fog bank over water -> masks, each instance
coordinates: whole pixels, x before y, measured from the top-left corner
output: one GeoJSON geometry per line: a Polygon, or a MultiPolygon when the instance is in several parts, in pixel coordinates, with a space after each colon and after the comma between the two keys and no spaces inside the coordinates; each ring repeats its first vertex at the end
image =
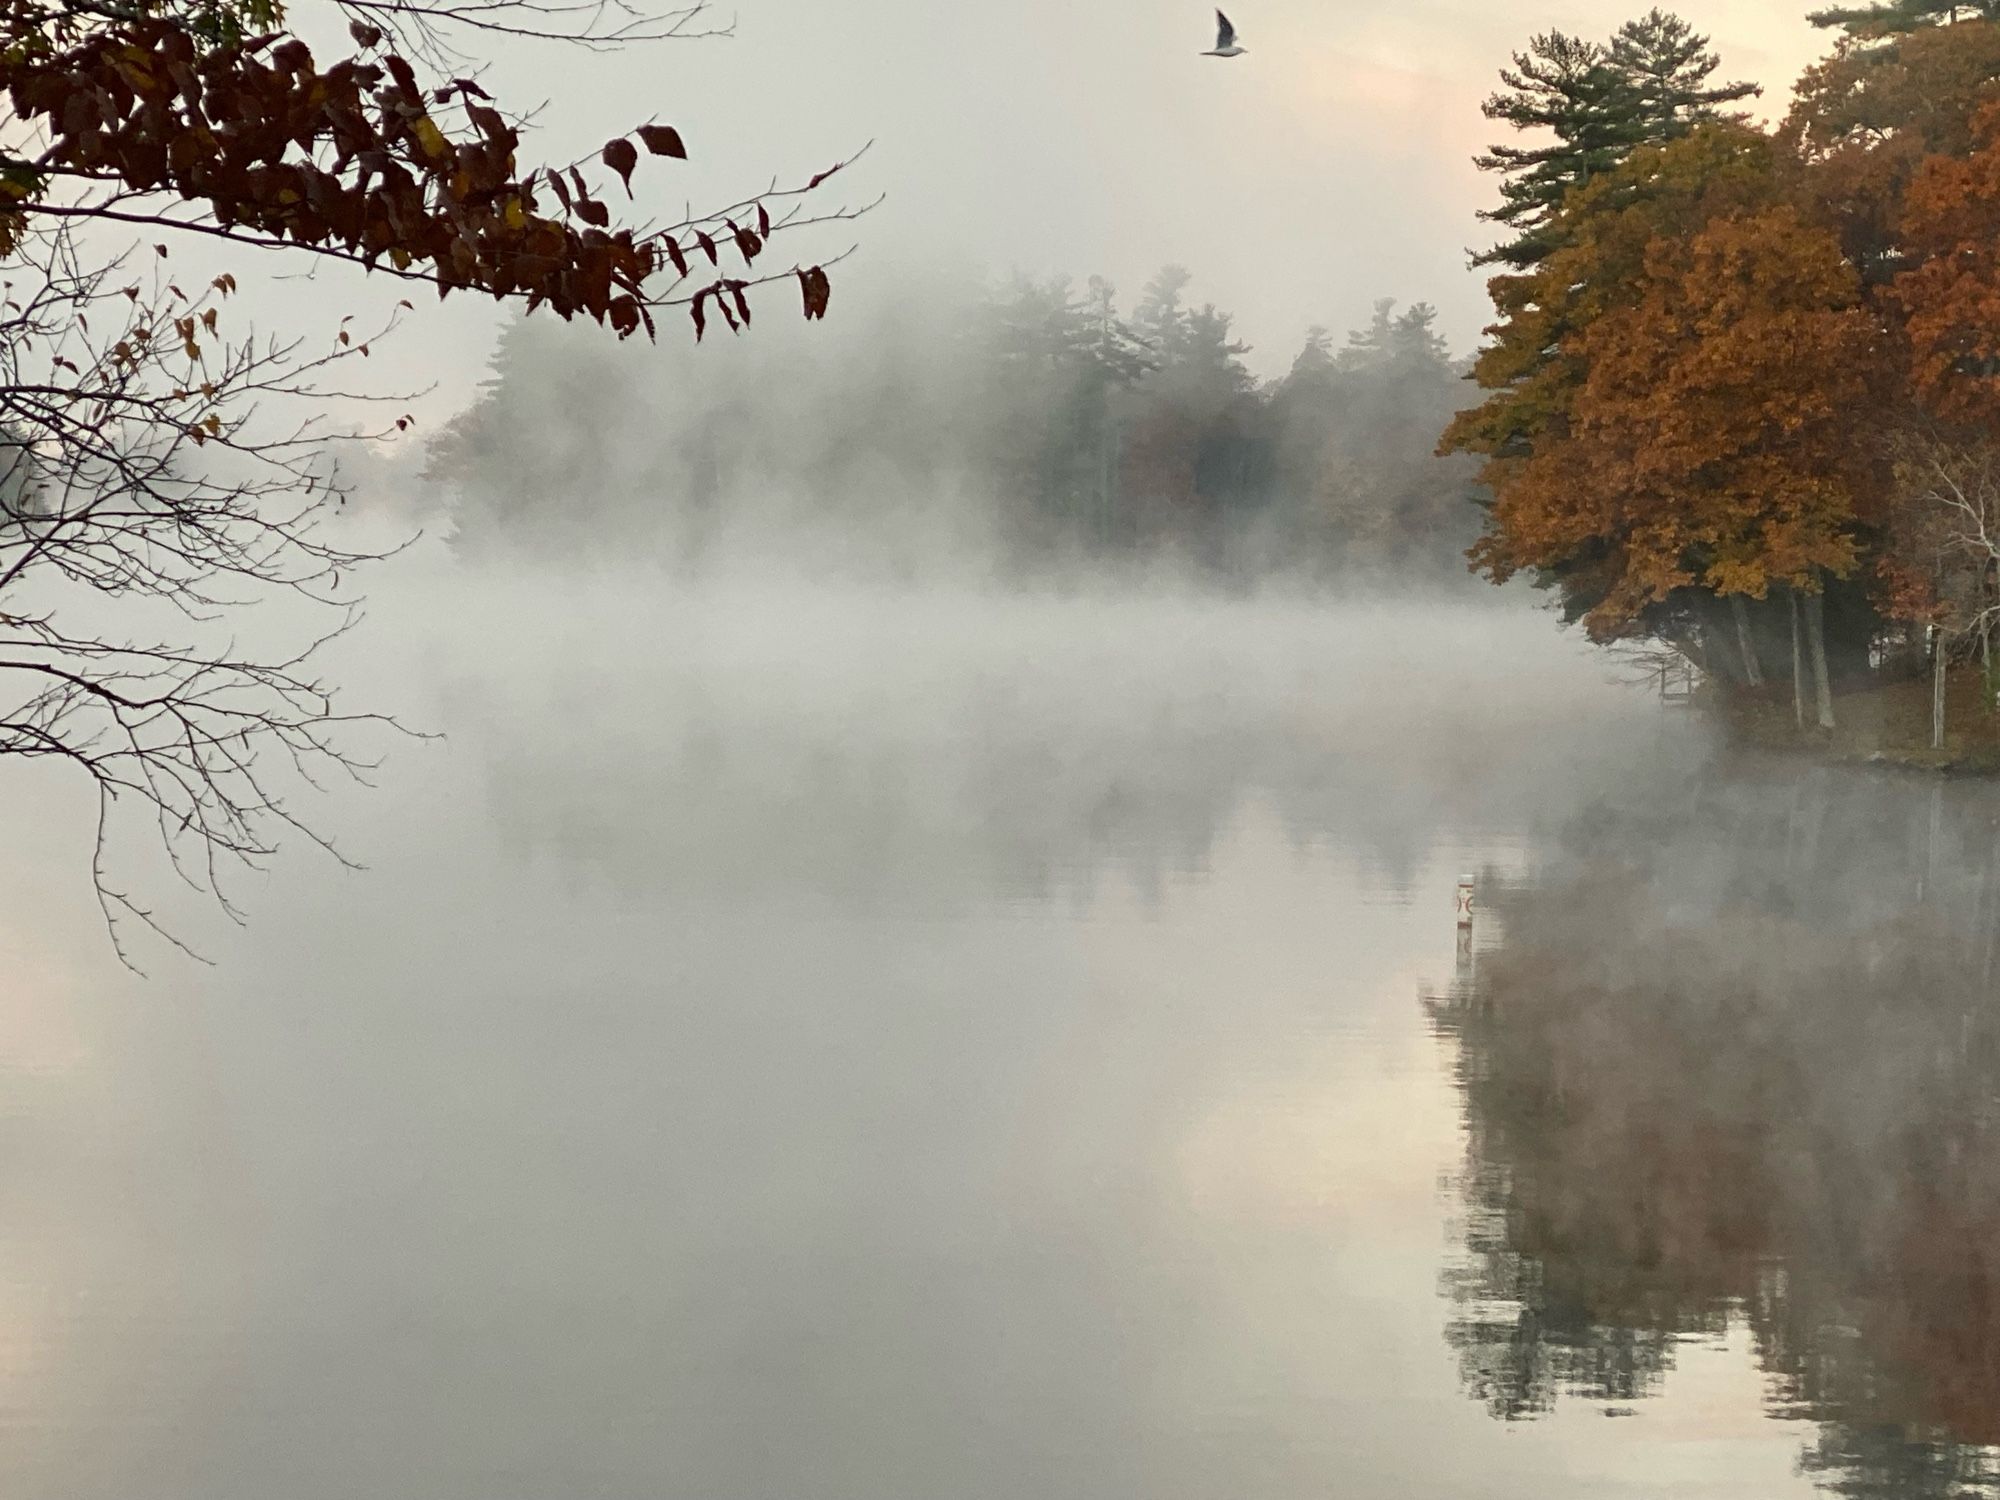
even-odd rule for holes
{"type": "MultiPolygon", "coordinates": [[[[202,952],[224,960],[309,888],[367,901],[412,854],[411,798],[455,824],[453,836],[638,889],[920,893],[1001,888],[1042,895],[1121,860],[1142,880],[1200,862],[1209,843],[1250,806],[1275,811],[1296,840],[1355,839],[1389,870],[1410,871],[1439,828],[1544,823],[1660,751],[1664,736],[1697,734],[1521,590],[1442,595],[1216,584],[1160,562],[1030,587],[998,582],[965,545],[924,545],[921,570],[902,570],[873,550],[827,555],[791,532],[708,557],[698,566],[464,566],[431,537],[377,571],[363,624],[323,658],[348,710],[388,712],[436,741],[365,738],[384,758],[376,786],[298,790],[292,805],[370,871],[340,872],[301,839],[234,888],[251,922],[247,939],[174,889],[141,824],[115,825],[114,860],[202,952]]],[[[89,809],[79,784],[39,766],[6,787],[14,836],[38,858],[6,873],[86,971],[99,957],[85,882],[89,809]]],[[[288,611],[258,614],[255,627],[295,645],[313,625],[288,611]]]]}
{"type": "Polygon", "coordinates": [[[852,893],[995,881],[1036,894],[1110,860],[1153,870],[1193,861],[1247,804],[1269,805],[1298,839],[1352,838],[1406,870],[1439,828],[1550,816],[1679,730],[1642,691],[1617,685],[1619,669],[1516,596],[1477,602],[1317,596],[1271,590],[1241,598],[1160,585],[1024,592],[959,579],[939,586],[873,587],[737,573],[625,592],[610,577],[569,592],[559,613],[517,639],[500,682],[439,640],[443,718],[461,725],[496,691],[514,710],[458,748],[478,760],[502,839],[611,869],[617,879],[704,886],[804,881],[852,893]]]}

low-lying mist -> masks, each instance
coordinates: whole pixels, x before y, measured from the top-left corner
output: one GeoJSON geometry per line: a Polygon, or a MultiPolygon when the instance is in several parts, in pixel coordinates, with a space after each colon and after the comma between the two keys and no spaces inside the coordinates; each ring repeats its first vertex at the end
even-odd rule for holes
{"type": "MultiPolygon", "coordinates": [[[[1519,826],[1566,810],[1583,790],[1651,763],[1665,735],[1682,732],[1642,690],[1614,686],[1615,667],[1522,602],[1327,596],[1274,590],[1234,598],[1158,585],[1034,591],[991,585],[874,586],[740,573],[674,583],[599,572],[553,592],[551,610],[506,606],[509,648],[495,656],[479,607],[457,608],[431,648],[453,752],[478,767],[499,836],[517,851],[560,855],[623,889],[663,884],[694,892],[792,883],[849,896],[942,892],[991,880],[1023,894],[1045,895],[1113,863],[1147,884],[1192,866],[1248,803],[1276,811],[1298,841],[1358,842],[1390,868],[1407,870],[1441,828],[1519,826]]],[[[482,573],[469,589],[488,606],[535,588],[540,575],[482,573]]]]}
{"type": "MultiPolygon", "coordinates": [[[[629,900],[647,890],[724,895],[760,889],[863,899],[949,897],[1000,887],[1025,896],[1087,890],[1096,872],[1116,867],[1145,887],[1200,864],[1214,840],[1251,807],[1276,813],[1297,842],[1351,842],[1406,878],[1440,829],[1544,825],[1695,732],[1520,593],[1458,598],[1280,588],[1225,594],[1163,574],[1035,589],[969,578],[897,582],[789,571],[767,560],[679,574],[638,566],[468,563],[429,541],[380,568],[363,623],[331,648],[320,669],[350,711],[381,711],[439,739],[428,744],[357,729],[382,764],[369,786],[292,787],[290,805],[368,870],[342,872],[300,837],[232,888],[252,926],[270,914],[268,890],[366,890],[401,859],[438,860],[411,808],[442,819],[428,837],[561,864],[629,900]]],[[[89,811],[51,774],[19,806],[59,874],[41,892],[75,896],[89,855],[89,811]]],[[[153,857],[149,824],[116,824],[113,861],[184,921],[200,910],[153,857]]],[[[258,626],[296,642],[302,621],[273,615],[258,626]]]]}

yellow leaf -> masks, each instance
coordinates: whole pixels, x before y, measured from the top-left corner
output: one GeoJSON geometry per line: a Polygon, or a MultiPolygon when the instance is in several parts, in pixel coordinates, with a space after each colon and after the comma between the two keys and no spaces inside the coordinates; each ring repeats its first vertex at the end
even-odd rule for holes
{"type": "Polygon", "coordinates": [[[422,151],[427,157],[442,158],[447,152],[447,144],[442,132],[426,115],[414,122],[412,129],[422,151]]]}

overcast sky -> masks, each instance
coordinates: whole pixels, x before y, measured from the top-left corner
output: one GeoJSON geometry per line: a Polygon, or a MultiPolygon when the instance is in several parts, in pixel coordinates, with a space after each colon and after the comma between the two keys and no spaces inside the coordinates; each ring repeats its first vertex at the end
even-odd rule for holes
{"type": "MultiPolygon", "coordinates": [[[[923,0],[742,0],[733,39],[654,46],[610,58],[548,48],[502,56],[486,78],[503,99],[549,102],[528,154],[562,158],[652,115],[681,127],[696,160],[686,167],[649,162],[636,180],[642,206],[663,207],[687,192],[699,206],[721,190],[801,177],[871,139],[876,144],[849,184],[850,199],[887,193],[887,202],[852,229],[861,256],[840,270],[834,308],[888,289],[907,267],[942,265],[1109,275],[1129,297],[1160,263],[1179,260],[1196,273],[1195,293],[1234,313],[1262,374],[1283,370],[1308,324],[1355,327],[1376,297],[1433,301],[1456,348],[1469,348],[1486,318],[1481,276],[1466,268],[1466,247],[1489,240],[1474,214],[1495,195],[1468,158],[1493,136],[1478,109],[1508,51],[1546,27],[1602,37],[1641,8],[1638,0],[1410,0],[1368,5],[1312,0],[1238,0],[1231,11],[1250,53],[1227,63],[1197,56],[1213,37],[1209,5],[1191,0],[1024,0],[969,5],[923,0]]],[[[1714,37],[1728,74],[1765,83],[1762,113],[1781,111],[1792,81],[1826,42],[1792,5],[1695,2],[1683,13],[1714,37]]],[[[430,419],[460,404],[490,346],[495,313],[469,305],[433,313],[397,355],[421,360],[443,383],[425,408],[430,419]]],[[[790,289],[769,295],[774,309],[797,306],[790,289]]]]}

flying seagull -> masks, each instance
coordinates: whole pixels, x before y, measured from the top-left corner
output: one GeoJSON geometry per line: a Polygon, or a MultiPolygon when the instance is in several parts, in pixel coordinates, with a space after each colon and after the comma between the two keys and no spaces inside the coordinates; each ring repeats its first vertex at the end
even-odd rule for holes
{"type": "Polygon", "coordinates": [[[1228,58],[1238,56],[1248,50],[1238,44],[1235,28],[1226,15],[1218,9],[1216,12],[1218,31],[1215,49],[1201,55],[1228,58]]]}

